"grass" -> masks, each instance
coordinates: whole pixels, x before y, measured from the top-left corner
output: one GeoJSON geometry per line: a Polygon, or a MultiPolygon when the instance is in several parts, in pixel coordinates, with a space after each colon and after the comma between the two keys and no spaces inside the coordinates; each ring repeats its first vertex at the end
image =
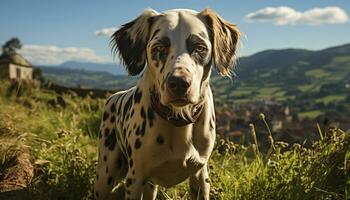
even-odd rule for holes
{"type": "MultiPolygon", "coordinates": [[[[35,170],[35,176],[30,188],[30,192],[34,199],[91,199],[97,155],[97,140],[96,135],[99,124],[103,102],[101,99],[82,98],[64,94],[65,106],[47,104],[49,101],[57,99],[57,95],[49,91],[21,86],[19,90],[18,87],[12,87],[7,83],[0,83],[0,140],[1,144],[0,153],[1,158],[0,169],[13,154],[17,150],[28,151],[33,158],[35,170]]],[[[320,132],[322,140],[314,143],[313,147],[308,149],[298,144],[290,146],[284,142],[270,140],[271,147],[269,152],[261,152],[258,141],[251,140],[251,145],[245,146],[228,141],[220,139],[217,142],[209,163],[209,167],[211,187],[211,199],[217,200],[284,199],[350,199],[350,134],[337,129],[320,132]]],[[[170,199],[183,200],[189,198],[188,183],[185,182],[171,189],[160,188],[158,199],[170,199]]],[[[246,138],[255,138],[255,132],[253,131],[246,138]]]]}
{"type": "Polygon", "coordinates": [[[317,78],[323,78],[331,75],[331,74],[322,69],[313,69],[315,70],[310,70],[305,72],[305,75],[310,77],[317,78]]]}
{"type": "Polygon", "coordinates": [[[344,95],[329,95],[324,97],[323,97],[316,100],[316,102],[322,102],[326,104],[331,103],[337,102],[338,101],[342,101],[346,99],[346,96],[344,95]]]}
{"type": "Polygon", "coordinates": [[[298,117],[302,119],[305,118],[314,119],[318,116],[324,113],[318,110],[311,110],[313,111],[302,112],[298,114],[300,116],[298,117]]]}

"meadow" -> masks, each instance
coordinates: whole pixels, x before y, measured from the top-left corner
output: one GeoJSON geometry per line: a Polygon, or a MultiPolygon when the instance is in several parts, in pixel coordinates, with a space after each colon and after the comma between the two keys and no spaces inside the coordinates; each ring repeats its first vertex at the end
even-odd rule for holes
{"type": "MultiPolygon", "coordinates": [[[[97,136],[104,99],[93,99],[89,97],[80,97],[72,93],[60,95],[50,90],[33,87],[19,83],[15,84],[5,81],[0,81],[0,188],[4,182],[11,174],[11,170],[19,170],[14,168],[13,161],[28,154],[26,158],[34,168],[34,176],[28,180],[28,187],[25,191],[26,198],[41,199],[93,199],[92,185],[94,181],[97,156],[97,136]]],[[[324,130],[319,128],[318,133],[321,139],[313,143],[312,147],[307,148],[302,144],[289,145],[284,142],[274,140],[273,133],[269,132],[268,140],[270,145],[268,151],[262,151],[256,136],[255,125],[251,124],[248,133],[251,140],[247,146],[218,138],[209,164],[211,188],[211,199],[217,200],[248,199],[350,199],[350,134],[336,128],[324,130]]],[[[188,184],[184,183],[170,189],[160,188],[157,199],[189,199],[188,184]]],[[[268,131],[269,122],[261,113],[260,118],[265,124],[268,131]]],[[[262,93],[275,93],[280,90],[275,87],[262,93]]]]}

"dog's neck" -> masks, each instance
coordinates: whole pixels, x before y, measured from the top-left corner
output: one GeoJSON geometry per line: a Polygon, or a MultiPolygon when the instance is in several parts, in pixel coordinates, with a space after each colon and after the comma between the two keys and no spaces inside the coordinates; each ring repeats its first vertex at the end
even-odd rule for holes
{"type": "Polygon", "coordinates": [[[175,126],[179,127],[180,126],[184,126],[195,123],[201,114],[204,106],[205,106],[205,96],[201,97],[201,100],[196,104],[188,105],[183,108],[179,109],[178,108],[179,112],[174,111],[171,107],[166,106],[161,103],[159,94],[156,89],[155,84],[155,79],[147,68],[136,86],[143,91],[146,103],[151,106],[156,113],[162,118],[175,126]],[[183,113],[182,110],[180,110],[183,109],[183,113]]]}

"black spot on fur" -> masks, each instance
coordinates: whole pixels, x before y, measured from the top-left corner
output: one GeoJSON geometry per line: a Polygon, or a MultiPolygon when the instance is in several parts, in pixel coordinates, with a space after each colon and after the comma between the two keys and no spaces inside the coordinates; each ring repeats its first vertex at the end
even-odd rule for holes
{"type": "Polygon", "coordinates": [[[167,59],[169,51],[169,48],[171,44],[170,39],[168,37],[164,37],[160,39],[161,43],[162,43],[166,50],[163,52],[159,53],[158,57],[162,64],[162,66],[160,70],[160,73],[163,73],[164,68],[166,64],[167,59]]]}
{"type": "Polygon", "coordinates": [[[108,167],[107,165],[105,172],[106,171],[107,174],[108,172],[108,167]]]}
{"type": "Polygon", "coordinates": [[[126,183],[126,187],[127,187],[131,186],[132,182],[133,182],[131,178],[127,178],[126,183]]]}
{"type": "Polygon", "coordinates": [[[129,144],[127,148],[127,153],[130,158],[132,154],[132,150],[130,144],[129,144]]]}
{"type": "Polygon", "coordinates": [[[115,147],[116,143],[116,130],[113,128],[111,132],[105,140],[104,144],[108,149],[112,151],[115,147]]]}
{"type": "Polygon", "coordinates": [[[140,110],[141,116],[144,120],[146,117],[146,115],[144,107],[141,107],[141,112],[140,110]]]}
{"type": "Polygon", "coordinates": [[[109,128],[105,128],[104,132],[104,136],[107,137],[108,136],[110,131],[109,128]]]}
{"type": "Polygon", "coordinates": [[[109,115],[107,112],[104,112],[103,117],[103,121],[106,121],[108,119],[109,115]]]}
{"type": "Polygon", "coordinates": [[[113,181],[113,177],[109,176],[107,182],[108,185],[111,185],[113,181]]]}
{"type": "Polygon", "coordinates": [[[134,113],[134,109],[132,109],[130,114],[130,118],[133,117],[134,113]]]}
{"type": "Polygon", "coordinates": [[[210,183],[210,182],[209,178],[206,178],[205,181],[206,183],[210,183]]]}
{"type": "Polygon", "coordinates": [[[139,91],[137,88],[134,95],[134,103],[137,104],[135,103],[140,103],[142,96],[142,91],[139,91]]]}
{"type": "Polygon", "coordinates": [[[117,118],[113,115],[110,120],[111,123],[114,123],[116,119],[117,118]]]}
{"type": "Polygon", "coordinates": [[[135,146],[134,144],[135,149],[139,149],[140,148],[142,143],[139,139],[138,137],[135,142],[135,146]]]}
{"type": "Polygon", "coordinates": [[[95,195],[97,197],[99,197],[99,194],[96,190],[95,195]]]}
{"type": "Polygon", "coordinates": [[[133,160],[131,158],[129,161],[129,168],[132,168],[133,166],[133,160]]]}
{"type": "Polygon", "coordinates": [[[153,121],[155,118],[154,112],[152,108],[150,107],[149,106],[147,113],[148,118],[149,122],[149,126],[152,127],[153,125],[153,121]]]}
{"type": "Polygon", "coordinates": [[[163,144],[164,142],[164,138],[160,135],[159,135],[156,140],[158,144],[163,144]]]}
{"type": "Polygon", "coordinates": [[[120,169],[122,167],[123,161],[122,157],[120,155],[117,160],[117,168],[120,169]]]}
{"type": "Polygon", "coordinates": [[[103,158],[104,161],[107,161],[107,157],[106,154],[103,158]]]}
{"type": "Polygon", "coordinates": [[[139,126],[138,126],[135,132],[135,133],[137,136],[141,135],[141,130],[139,126]]]}
{"type": "Polygon", "coordinates": [[[141,131],[141,136],[144,136],[146,131],[146,125],[147,121],[145,119],[142,124],[141,131]]]}
{"type": "Polygon", "coordinates": [[[135,170],[133,170],[132,173],[132,175],[135,175],[135,170]]]}
{"type": "Polygon", "coordinates": [[[116,111],[116,107],[115,103],[113,103],[110,108],[111,112],[111,113],[115,113],[116,111]]]}

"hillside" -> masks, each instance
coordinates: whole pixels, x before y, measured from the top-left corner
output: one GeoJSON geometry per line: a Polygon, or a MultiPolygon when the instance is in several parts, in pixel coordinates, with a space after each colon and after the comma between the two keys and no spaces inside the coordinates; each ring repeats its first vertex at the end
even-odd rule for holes
{"type": "Polygon", "coordinates": [[[265,99],[281,101],[296,98],[304,93],[316,94],[320,97],[318,101],[322,101],[326,103],[333,100],[337,101],[345,98],[347,93],[350,91],[345,85],[350,83],[350,44],[349,44],[317,51],[311,51],[300,49],[269,50],[258,53],[248,57],[239,58],[239,63],[236,70],[237,77],[234,78],[234,84],[228,84],[229,80],[221,80],[216,77],[213,83],[217,88],[216,92],[220,95],[228,94],[225,99],[235,99],[236,103],[260,99],[265,99]],[[324,88],[334,84],[334,93],[326,94],[319,94],[324,88]],[[226,87],[218,87],[226,85],[226,87]]]}
{"type": "Polygon", "coordinates": [[[107,72],[114,75],[127,75],[127,74],[122,65],[117,63],[97,63],[85,62],[71,61],[67,61],[59,65],[60,69],[61,68],[77,70],[94,71],[103,72],[107,72]]]}
{"type": "MultiPolygon", "coordinates": [[[[240,58],[235,73],[237,76],[232,79],[219,77],[216,73],[213,73],[211,82],[216,101],[218,105],[236,106],[262,100],[270,100],[282,103],[289,106],[302,117],[309,117],[314,118],[321,115],[324,115],[336,109],[336,104],[345,105],[350,101],[350,44],[333,47],[318,51],[314,51],[298,49],[266,50],[250,56],[240,58]]],[[[123,88],[127,88],[135,84],[137,77],[119,76],[115,76],[108,73],[77,70],[71,70],[60,68],[47,68],[43,68],[45,77],[58,83],[72,87],[81,86],[81,87],[107,89],[123,88]]],[[[343,113],[331,114],[337,118],[340,118],[350,112],[350,108],[347,107],[343,113]]],[[[123,67],[116,65],[115,70],[124,70],[123,67]]],[[[337,109],[344,110],[342,107],[337,109]]]]}
{"type": "Polygon", "coordinates": [[[92,71],[80,69],[72,69],[56,67],[49,67],[41,66],[40,69],[42,69],[44,77],[49,80],[68,87],[76,87],[91,88],[102,89],[113,90],[121,88],[128,88],[132,86],[136,83],[137,78],[123,75],[114,75],[108,72],[92,71]]]}

